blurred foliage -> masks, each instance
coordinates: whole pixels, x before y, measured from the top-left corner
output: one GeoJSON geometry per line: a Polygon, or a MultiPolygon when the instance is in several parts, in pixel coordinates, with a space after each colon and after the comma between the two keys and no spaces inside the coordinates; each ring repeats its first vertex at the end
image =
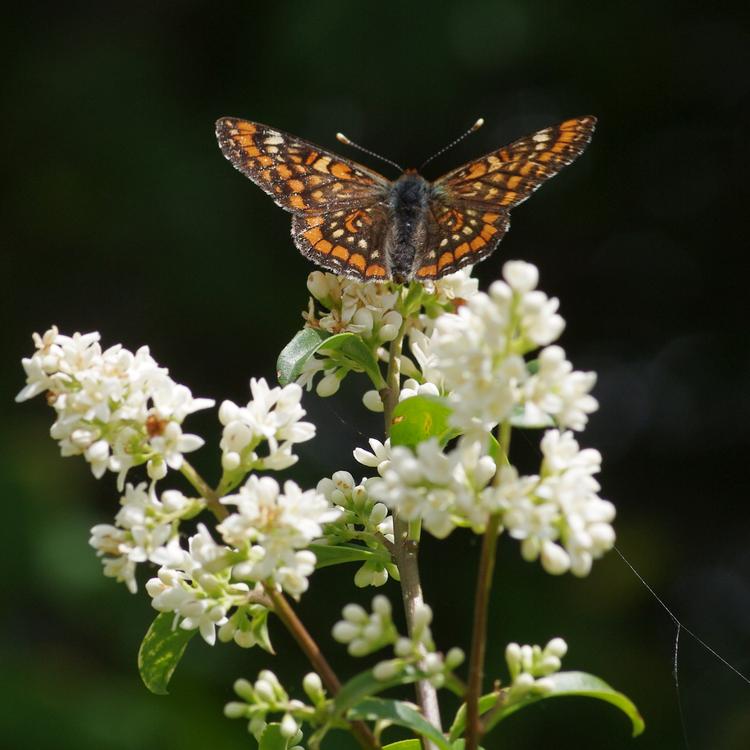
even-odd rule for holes
{"type": "MultiPolygon", "coordinates": [[[[681,617],[740,670],[750,671],[750,566],[747,495],[748,348],[746,274],[738,270],[747,244],[745,187],[750,123],[750,55],[747,4],[725,2],[558,3],[534,0],[386,3],[211,3],[185,0],[150,4],[16,4],[1,27],[4,194],[0,209],[4,319],[0,484],[5,502],[2,553],[6,580],[3,621],[0,737],[4,747],[100,750],[253,746],[242,725],[220,715],[236,676],[254,677],[269,661],[262,652],[193,642],[166,698],[149,695],[138,681],[135,652],[154,614],[144,594],[134,597],[104,577],[86,541],[89,526],[112,517],[116,496],[112,476],[96,483],[81,460],[61,460],[47,433],[50,416],[42,400],[17,407],[10,399],[23,383],[18,359],[30,352],[30,333],[56,322],[63,331],[101,330],[106,343],[149,344],[156,358],[199,396],[246,400],[249,375],[273,377],[276,355],[299,327],[310,267],[289,242],[289,218],[223,160],[213,137],[213,120],[224,114],[260,120],[333,148],[336,130],[404,164],[419,164],[482,114],[487,126],[430,166],[428,178],[522,135],[568,117],[592,112],[601,121],[586,155],[514,212],[513,229],[479,273],[484,283],[497,276],[502,259],[521,257],[540,265],[543,289],[560,297],[568,328],[562,343],[578,367],[598,370],[601,409],[582,441],[604,452],[603,494],[618,504],[619,547],[681,617]]],[[[750,689],[683,634],[680,688],[687,740],[683,739],[671,670],[674,629],[668,617],[613,553],[585,580],[553,579],[520,560],[516,543],[502,541],[489,661],[499,675],[506,641],[542,642],[562,634],[571,646],[564,666],[598,674],[634,699],[648,722],[639,750],[682,748],[737,750],[750,745],[750,689]]],[[[533,748],[554,739],[557,748],[630,748],[628,726],[615,710],[564,699],[510,720],[486,747],[533,748]]],[[[352,464],[351,449],[379,431],[379,420],[359,407],[356,383],[348,383],[332,400],[306,400],[322,438],[304,446],[296,475],[303,485],[352,464]]],[[[445,543],[426,542],[422,555],[427,598],[438,606],[437,641],[442,646],[467,645],[468,623],[460,605],[473,585],[476,539],[458,531],[445,543]]],[[[343,673],[349,662],[327,634],[343,602],[371,595],[342,587],[338,570],[322,570],[299,609],[343,673]]],[[[293,643],[275,627],[276,671],[292,687],[306,668],[293,643]]],[[[196,431],[216,440],[219,424],[210,413],[189,418],[196,431]]],[[[216,472],[218,453],[209,442],[197,462],[209,475],[216,472]]],[[[518,439],[519,460],[534,458],[536,446],[518,439]]]]}

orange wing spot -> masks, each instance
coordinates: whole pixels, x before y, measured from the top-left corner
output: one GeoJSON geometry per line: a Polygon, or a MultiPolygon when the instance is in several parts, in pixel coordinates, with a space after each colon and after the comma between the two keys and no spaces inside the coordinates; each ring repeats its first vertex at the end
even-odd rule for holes
{"type": "Polygon", "coordinates": [[[554,144],[551,151],[555,153],[560,153],[568,150],[570,146],[569,142],[563,141],[561,140],[554,144]]]}
{"type": "MultiPolygon", "coordinates": [[[[445,266],[454,262],[454,255],[451,251],[447,251],[442,254],[438,260],[438,270],[440,271],[445,266]]],[[[463,247],[467,248],[462,252],[467,252],[469,248],[468,243],[464,243],[455,249],[457,256],[463,247]]]]}
{"type": "Polygon", "coordinates": [[[421,278],[428,277],[434,277],[437,273],[437,268],[435,264],[431,264],[433,265],[423,266],[416,272],[416,276],[421,278]]]}
{"type": "Polygon", "coordinates": [[[270,166],[274,164],[274,159],[266,155],[262,155],[258,157],[258,161],[261,166],[266,167],[270,166]]]}
{"type": "Polygon", "coordinates": [[[576,130],[579,128],[580,120],[576,119],[571,119],[565,121],[559,125],[560,130],[576,130]]]}
{"type": "Polygon", "coordinates": [[[318,242],[315,247],[316,251],[320,252],[324,254],[329,254],[333,247],[332,243],[327,240],[323,239],[318,242]]]}
{"type": "Polygon", "coordinates": [[[312,192],[311,197],[315,200],[319,202],[323,200],[324,196],[323,191],[319,190],[317,190],[312,192]]]}
{"type": "Polygon", "coordinates": [[[498,219],[500,215],[495,213],[491,213],[487,212],[482,217],[482,221],[488,224],[492,224],[498,219]]]}
{"type": "Polygon", "coordinates": [[[349,253],[347,249],[342,246],[338,245],[333,248],[332,255],[345,261],[349,259],[349,253]]]}
{"type": "Polygon", "coordinates": [[[366,277],[386,277],[386,272],[384,266],[373,264],[368,266],[365,273],[366,277]]]}
{"type": "Polygon", "coordinates": [[[508,205],[512,203],[516,200],[518,194],[513,191],[508,191],[501,201],[501,205],[508,205]]]}
{"type": "Polygon", "coordinates": [[[289,155],[289,159],[296,165],[301,165],[302,161],[301,157],[297,155],[289,155]]]}
{"type": "Polygon", "coordinates": [[[354,223],[357,221],[364,222],[368,224],[372,224],[373,220],[371,216],[366,212],[361,210],[357,210],[348,215],[345,219],[345,227],[350,233],[355,234],[359,231],[361,227],[354,223]]]}
{"type": "Polygon", "coordinates": [[[283,179],[287,179],[291,177],[293,173],[286,165],[281,164],[276,167],[276,171],[279,176],[283,179]]]}
{"type": "Polygon", "coordinates": [[[309,227],[317,227],[323,224],[324,220],[322,216],[310,216],[306,218],[306,220],[309,227]]]}
{"type": "Polygon", "coordinates": [[[535,170],[537,167],[536,163],[532,161],[529,161],[521,167],[519,171],[521,175],[526,176],[531,172],[535,170]]]}
{"type": "Polygon", "coordinates": [[[272,181],[271,176],[271,174],[269,170],[262,170],[260,174],[261,178],[265,181],[267,182],[271,182],[272,181]]]}
{"type": "Polygon", "coordinates": [[[322,232],[318,227],[311,229],[304,232],[303,235],[310,243],[311,245],[315,246],[323,237],[322,232]]]}
{"type": "MultiPolygon", "coordinates": [[[[470,251],[470,247],[468,243],[464,242],[455,249],[455,259],[458,259],[470,251]]],[[[445,252],[440,258],[438,262],[438,268],[441,270],[444,264],[453,261],[453,255],[449,252],[445,252]],[[444,261],[446,256],[451,256],[449,260],[444,261]]]]}
{"type": "Polygon", "coordinates": [[[498,230],[493,226],[489,224],[485,224],[480,235],[483,239],[488,241],[498,230]]]}
{"type": "Polygon", "coordinates": [[[483,162],[475,162],[471,167],[471,169],[464,179],[470,180],[475,179],[484,175],[487,171],[487,165],[483,162]]]}
{"type": "Polygon", "coordinates": [[[506,148],[502,148],[499,153],[500,157],[503,161],[510,161],[511,157],[510,153],[506,148]]]}
{"type": "Polygon", "coordinates": [[[552,160],[554,157],[554,152],[551,150],[542,152],[538,157],[538,160],[545,162],[552,160]]]}
{"type": "Polygon", "coordinates": [[[243,147],[245,155],[252,158],[260,155],[260,151],[254,146],[250,146],[248,147],[243,147]]]}
{"type": "Polygon", "coordinates": [[[324,180],[323,176],[317,175],[310,175],[308,178],[308,182],[311,187],[319,186],[324,180]]]}
{"type": "Polygon", "coordinates": [[[312,151],[305,160],[305,163],[309,165],[313,164],[317,159],[319,155],[320,154],[316,151],[312,151]]]}
{"type": "Polygon", "coordinates": [[[290,204],[295,208],[302,209],[306,208],[306,204],[302,197],[297,194],[293,194],[289,200],[290,204]]]}
{"type": "Polygon", "coordinates": [[[349,264],[356,267],[361,271],[365,271],[366,262],[365,257],[358,253],[356,253],[351,255],[349,259],[349,264]]]}
{"type": "Polygon", "coordinates": [[[331,156],[324,156],[314,161],[313,168],[320,172],[328,174],[329,172],[328,166],[331,160],[331,156]]]}
{"type": "Polygon", "coordinates": [[[517,188],[522,179],[521,175],[515,175],[510,177],[507,182],[507,186],[509,189],[513,189],[517,188]]]}
{"type": "Polygon", "coordinates": [[[470,245],[472,251],[475,251],[487,244],[485,240],[481,236],[477,236],[471,241],[470,245]]]}
{"type": "Polygon", "coordinates": [[[244,133],[252,134],[256,132],[256,127],[251,123],[247,121],[226,121],[229,125],[244,133]]]}
{"type": "Polygon", "coordinates": [[[304,184],[301,180],[297,179],[291,179],[286,183],[290,190],[296,193],[302,192],[304,189],[304,184]]]}
{"type": "Polygon", "coordinates": [[[336,162],[331,166],[330,171],[334,176],[340,179],[351,179],[351,172],[350,168],[346,165],[340,162],[336,162]]]}

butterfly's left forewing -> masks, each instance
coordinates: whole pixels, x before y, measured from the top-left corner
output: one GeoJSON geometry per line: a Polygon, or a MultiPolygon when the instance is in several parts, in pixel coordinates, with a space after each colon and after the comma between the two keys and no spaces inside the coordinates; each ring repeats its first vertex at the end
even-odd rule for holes
{"type": "Polygon", "coordinates": [[[379,200],[389,183],[383,176],[361,165],[337,155],[307,141],[261,124],[241,119],[225,117],[216,122],[216,135],[223,154],[236,168],[270,195],[279,206],[293,213],[334,211],[379,200]]]}
{"type": "Polygon", "coordinates": [[[323,267],[339,274],[362,279],[385,279],[387,275],[385,259],[381,255],[387,216],[382,203],[388,190],[389,181],[378,173],[304,140],[261,124],[235,118],[221,118],[216,125],[216,133],[222,152],[231,163],[272,197],[279,206],[293,213],[292,238],[303,255],[323,267]]]}

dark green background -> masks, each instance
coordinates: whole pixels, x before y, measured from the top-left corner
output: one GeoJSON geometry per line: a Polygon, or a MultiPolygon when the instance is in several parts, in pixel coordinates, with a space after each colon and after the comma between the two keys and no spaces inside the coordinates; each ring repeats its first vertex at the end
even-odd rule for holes
{"type": "MultiPolygon", "coordinates": [[[[568,328],[561,341],[578,367],[598,370],[600,409],[582,440],[604,452],[603,494],[617,503],[619,547],[681,618],[743,672],[750,671],[750,556],[748,552],[748,353],[747,276],[740,268],[747,248],[746,176],[750,119],[750,42],[741,3],[573,2],[350,3],[339,2],[102,4],[16,5],[2,25],[2,149],[5,193],[0,210],[5,342],[2,374],[3,616],[0,746],[90,750],[251,747],[243,726],[220,716],[234,679],[270,665],[292,685],[305,668],[294,645],[274,626],[279,657],[272,662],[259,652],[193,643],[167,698],[148,695],[135,672],[135,650],[153,614],[147,599],[103,578],[87,539],[89,526],[112,518],[117,498],[112,475],[96,483],[82,460],[61,460],[46,434],[52,415],[41,400],[18,406],[11,399],[24,382],[18,360],[31,352],[30,334],[56,322],[64,332],[101,330],[105,343],[149,344],[156,358],[197,395],[244,401],[250,375],[273,377],[276,354],[300,325],[309,265],[290,244],[289,218],[223,159],[213,137],[213,121],[222,114],[258,119],[338,150],[337,130],[404,164],[418,164],[482,115],[487,126],[427,168],[428,179],[512,139],[571,116],[595,113],[601,122],[588,153],[514,213],[513,230],[479,272],[484,284],[497,276],[503,258],[524,258],[540,265],[543,289],[560,297],[568,328]]],[[[485,742],[487,748],[684,748],[672,672],[673,624],[613,552],[584,580],[552,578],[520,560],[517,544],[503,538],[492,610],[491,674],[503,676],[502,647],[508,640],[539,642],[563,634],[571,646],[565,665],[597,673],[636,700],[648,723],[646,735],[632,742],[623,717],[604,705],[562,699],[515,717],[485,742]]],[[[750,688],[683,634],[679,691],[691,750],[737,750],[750,746],[750,688]]],[[[437,610],[439,646],[465,645],[477,540],[458,531],[445,544],[425,543],[423,560],[426,594],[437,610]]],[[[305,400],[321,437],[303,448],[294,476],[306,486],[351,462],[351,450],[381,425],[357,405],[359,381],[331,400],[305,400]]],[[[344,676],[352,665],[327,634],[342,604],[355,596],[341,575],[322,571],[299,608],[344,676]]],[[[214,412],[187,421],[210,441],[196,460],[209,477],[216,477],[218,428],[214,412]]]]}

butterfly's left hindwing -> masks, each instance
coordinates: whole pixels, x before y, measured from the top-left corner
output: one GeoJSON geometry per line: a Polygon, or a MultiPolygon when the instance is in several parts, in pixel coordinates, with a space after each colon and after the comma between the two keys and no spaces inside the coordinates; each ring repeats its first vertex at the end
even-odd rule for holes
{"type": "Polygon", "coordinates": [[[313,144],[262,124],[240,119],[225,117],[216,122],[216,135],[223,154],[235,167],[270,195],[279,206],[294,213],[332,211],[354,207],[373,202],[383,195],[389,183],[385,178],[375,172],[313,144]]]}
{"type": "Polygon", "coordinates": [[[321,266],[335,273],[363,280],[386,280],[388,276],[387,266],[383,253],[384,236],[389,218],[382,204],[375,203],[364,207],[317,214],[310,213],[294,215],[292,226],[292,236],[295,243],[304,256],[321,266]]]}

